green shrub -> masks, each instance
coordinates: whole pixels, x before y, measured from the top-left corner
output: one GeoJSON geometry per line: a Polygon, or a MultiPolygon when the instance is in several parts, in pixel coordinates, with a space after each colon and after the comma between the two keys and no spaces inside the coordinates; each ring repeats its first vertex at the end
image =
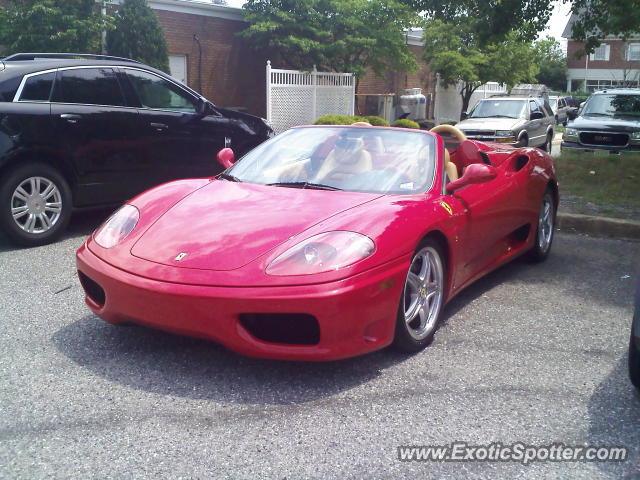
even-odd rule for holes
{"type": "Polygon", "coordinates": [[[382,118],[378,116],[368,116],[364,118],[367,122],[374,126],[389,126],[388,122],[382,118]]]}
{"type": "Polygon", "coordinates": [[[449,120],[451,121],[447,121],[440,123],[443,125],[448,125],[455,126],[458,122],[454,120],[449,120]]]}
{"type": "Polygon", "coordinates": [[[406,119],[399,119],[394,122],[391,126],[401,128],[419,129],[420,127],[418,123],[412,120],[406,119]]]}
{"type": "Polygon", "coordinates": [[[349,125],[354,123],[353,117],[348,116],[344,115],[325,115],[318,118],[314,123],[316,125],[349,125]]]}
{"type": "Polygon", "coordinates": [[[357,122],[366,122],[374,125],[389,126],[381,117],[372,116],[367,117],[361,116],[331,115],[325,115],[318,118],[314,123],[316,125],[350,125],[357,122]]]}

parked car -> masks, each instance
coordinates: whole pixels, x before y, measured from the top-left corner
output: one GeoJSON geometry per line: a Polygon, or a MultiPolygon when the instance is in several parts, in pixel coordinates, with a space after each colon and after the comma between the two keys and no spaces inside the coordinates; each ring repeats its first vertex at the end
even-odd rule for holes
{"type": "Polygon", "coordinates": [[[561,145],[561,151],[608,151],[613,153],[640,152],[640,89],[630,89],[612,89],[596,92],[590,96],[580,110],[578,117],[567,125],[561,145]]]}
{"type": "Polygon", "coordinates": [[[556,124],[565,126],[571,118],[571,115],[574,110],[574,107],[569,106],[565,97],[559,96],[549,96],[549,104],[554,114],[556,124]]]}
{"type": "Polygon", "coordinates": [[[272,129],[260,118],[215,106],[199,94],[162,72],[132,60],[97,55],[17,54],[0,60],[0,228],[16,243],[28,246],[40,245],[52,241],[66,228],[72,209],[117,204],[155,185],[179,178],[212,176],[222,171],[214,157],[221,148],[232,145],[241,156],[272,135],[272,129]]]}
{"type": "Polygon", "coordinates": [[[506,149],[466,139],[457,128],[445,124],[428,131],[354,125],[297,127],[262,144],[233,165],[233,151],[225,148],[219,155],[222,164],[231,166],[216,179],[182,180],[157,187],[130,201],[101,226],[77,252],[77,267],[88,307],[105,321],[115,324],[131,322],[177,333],[212,339],[244,355],[294,360],[331,360],[363,354],[393,344],[402,351],[417,352],[432,340],[446,302],[479,277],[525,253],[538,262],[548,257],[552,242],[559,195],[552,157],[535,149],[506,149]],[[447,152],[440,134],[451,133],[460,141],[457,151],[447,152]]]}
{"type": "Polygon", "coordinates": [[[632,325],[628,358],[629,366],[629,374],[632,384],[640,391],[640,280],[637,284],[635,299],[635,307],[632,325]]]}
{"type": "Polygon", "coordinates": [[[466,115],[466,119],[455,125],[471,139],[508,144],[520,147],[532,146],[539,147],[550,153],[554,134],[555,118],[550,106],[542,97],[526,97],[500,96],[480,100],[472,110],[466,115]]]}

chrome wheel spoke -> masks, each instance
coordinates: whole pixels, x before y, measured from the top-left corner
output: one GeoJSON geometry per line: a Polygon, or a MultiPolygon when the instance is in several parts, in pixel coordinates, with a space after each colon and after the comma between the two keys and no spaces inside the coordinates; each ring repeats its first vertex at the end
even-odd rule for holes
{"type": "Polygon", "coordinates": [[[30,213],[25,224],[24,225],[24,230],[28,232],[29,233],[33,233],[33,232],[35,228],[36,220],[36,216],[30,213]]]}
{"type": "Polygon", "coordinates": [[[28,214],[28,209],[27,205],[20,205],[22,206],[12,208],[11,212],[14,219],[16,220],[23,217],[24,215],[28,214]]]}
{"type": "Polygon", "coordinates": [[[32,177],[30,180],[31,194],[33,195],[37,193],[40,193],[40,188],[41,182],[39,177],[32,177]]]}
{"type": "Polygon", "coordinates": [[[58,213],[62,210],[61,209],[62,206],[60,202],[54,202],[50,203],[46,203],[45,206],[45,211],[47,212],[58,213]]]}
{"type": "Polygon", "coordinates": [[[422,281],[418,275],[412,272],[409,272],[407,279],[408,284],[412,287],[413,291],[412,293],[418,293],[422,285],[422,281]]]}
{"type": "Polygon", "coordinates": [[[50,183],[45,189],[42,193],[41,195],[44,200],[48,199],[57,192],[57,190],[56,186],[52,183],[50,183]]]}
{"type": "Polygon", "coordinates": [[[42,228],[46,230],[48,230],[52,225],[51,221],[47,215],[45,214],[41,214],[37,216],[39,220],[40,220],[42,228]]]}
{"type": "Polygon", "coordinates": [[[20,200],[24,202],[26,202],[29,196],[29,195],[24,189],[21,185],[14,192],[13,197],[20,200]]]}

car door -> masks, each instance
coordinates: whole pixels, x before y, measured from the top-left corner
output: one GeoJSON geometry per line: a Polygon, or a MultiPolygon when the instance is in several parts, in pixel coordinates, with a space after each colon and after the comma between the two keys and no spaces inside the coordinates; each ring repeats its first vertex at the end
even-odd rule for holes
{"type": "Polygon", "coordinates": [[[546,125],[545,118],[547,117],[539,103],[534,99],[530,99],[529,102],[529,145],[532,146],[539,146],[545,143],[546,137],[546,125]],[[535,118],[536,115],[541,115],[543,118],[535,118]]]}
{"type": "Polygon", "coordinates": [[[58,146],[71,160],[77,180],[74,193],[74,203],[79,206],[115,203],[125,200],[143,189],[149,166],[139,139],[139,116],[137,109],[126,105],[122,90],[114,68],[107,66],[66,68],[58,70],[52,95],[51,114],[54,137],[58,146]]]}
{"type": "Polygon", "coordinates": [[[219,115],[205,115],[198,112],[198,105],[202,100],[172,81],[149,71],[133,68],[122,68],[131,89],[137,100],[144,130],[144,137],[148,153],[157,169],[156,174],[164,181],[181,178],[211,176],[220,172],[222,168],[216,161],[216,154],[223,148],[232,144],[233,133],[229,120],[219,115]]]}
{"type": "Polygon", "coordinates": [[[564,98],[559,98],[558,101],[558,124],[562,124],[566,123],[567,119],[567,110],[568,110],[566,102],[564,98]]]}

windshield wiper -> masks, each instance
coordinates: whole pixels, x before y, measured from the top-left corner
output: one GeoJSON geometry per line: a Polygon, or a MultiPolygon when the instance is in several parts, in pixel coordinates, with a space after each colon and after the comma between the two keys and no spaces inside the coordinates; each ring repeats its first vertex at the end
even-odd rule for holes
{"type": "Polygon", "coordinates": [[[504,115],[489,115],[480,118],[518,118],[516,117],[504,115]]]}
{"type": "Polygon", "coordinates": [[[266,184],[269,186],[277,186],[282,187],[310,189],[325,190],[330,190],[334,191],[339,190],[343,190],[333,186],[322,184],[306,182],[277,182],[275,183],[266,184]]]}
{"type": "Polygon", "coordinates": [[[220,173],[217,178],[219,178],[234,182],[241,182],[241,180],[239,178],[229,174],[225,173],[220,173]]]}

